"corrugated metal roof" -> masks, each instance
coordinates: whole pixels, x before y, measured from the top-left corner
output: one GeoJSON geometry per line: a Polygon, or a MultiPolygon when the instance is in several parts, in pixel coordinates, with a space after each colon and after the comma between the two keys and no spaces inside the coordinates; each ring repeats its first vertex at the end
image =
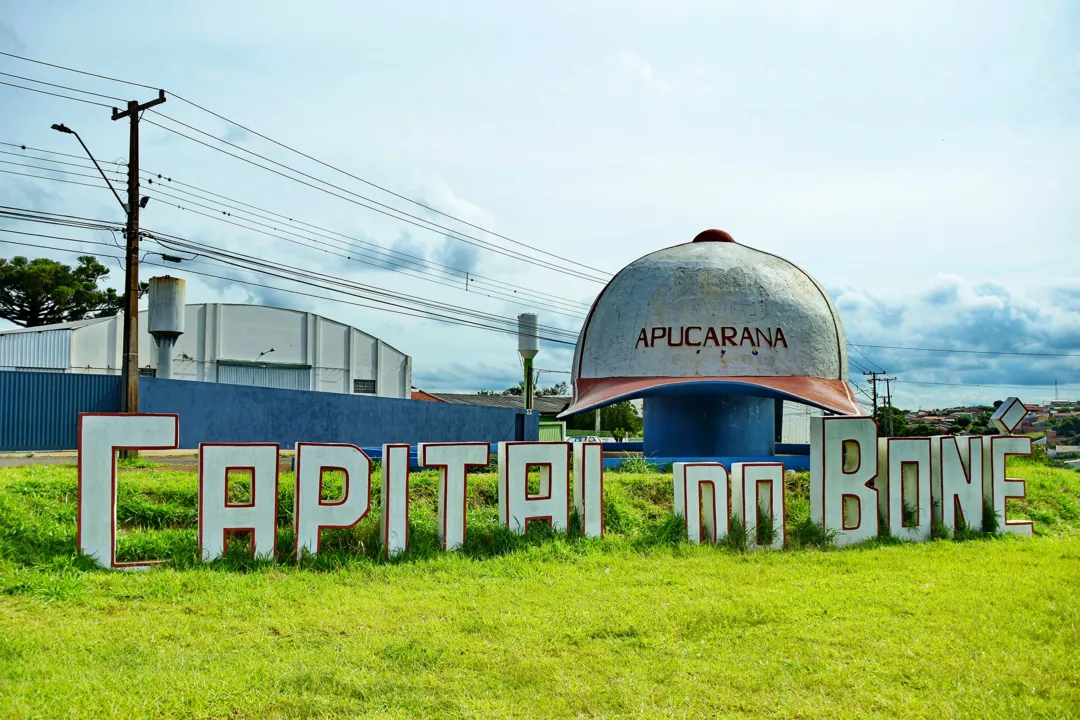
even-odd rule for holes
{"type": "Polygon", "coordinates": [[[0,368],[40,369],[65,369],[70,367],[71,355],[71,330],[42,330],[38,328],[33,328],[26,332],[12,333],[0,333],[0,368]]]}
{"type": "MultiPolygon", "coordinates": [[[[468,405],[523,409],[523,398],[519,395],[491,395],[431,393],[429,394],[443,402],[468,405]]],[[[567,408],[571,400],[570,396],[535,396],[534,409],[542,414],[558,414],[567,408]]]]}
{"type": "Polygon", "coordinates": [[[80,320],[25,328],[19,327],[0,331],[0,336],[5,335],[11,335],[40,332],[45,331],[70,330],[112,320],[112,317],[104,317],[100,318],[92,318],[80,320]]]}

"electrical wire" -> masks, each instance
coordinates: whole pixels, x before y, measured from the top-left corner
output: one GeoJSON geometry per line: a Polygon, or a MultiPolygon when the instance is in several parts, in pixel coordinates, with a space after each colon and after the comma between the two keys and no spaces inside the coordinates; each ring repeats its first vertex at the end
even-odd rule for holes
{"type": "MultiPolygon", "coordinates": [[[[288,273],[301,277],[303,282],[319,281],[396,300],[408,301],[443,311],[453,311],[487,321],[516,326],[516,319],[432,301],[423,298],[385,290],[372,286],[342,280],[326,274],[284,266],[240,253],[233,252],[167,234],[147,232],[148,238],[171,249],[175,245],[193,248],[187,251],[201,250],[201,254],[208,254],[218,261],[237,268],[260,272],[296,282],[288,273]],[[269,268],[277,273],[266,273],[262,268],[269,268]],[[169,241],[163,241],[158,235],[166,237],[169,241]]],[[[64,224],[98,230],[120,231],[115,225],[102,221],[55,213],[42,213],[47,217],[39,217],[37,212],[0,205],[0,216],[31,221],[64,224]]],[[[541,326],[548,334],[577,337],[570,332],[557,328],[541,326]]],[[[75,241],[77,239],[46,236],[75,241]]],[[[384,302],[374,297],[375,302],[384,302]]]]}
{"type": "MultiPolygon", "coordinates": [[[[610,272],[583,264],[576,261],[527,244],[497,233],[444,212],[336,167],[249,128],[206,108],[175,93],[170,93],[175,98],[243,130],[296,154],[372,187],[406,201],[424,209],[512,243],[600,273],[611,277],[610,272]]],[[[328,182],[314,177],[235,144],[200,130],[168,116],[158,111],[151,111],[165,118],[231,146],[279,166],[284,167],[328,185],[386,207],[391,207],[328,182]]]]}
{"type": "Polygon", "coordinates": [[[401,217],[390,212],[329,190],[210,144],[172,128],[144,117],[143,121],[213,150],[329,195],[392,218],[401,222],[432,232],[520,261],[577,278],[603,284],[608,281],[566,268],[495,245],[471,236],[467,236],[398,210],[392,211],[409,216],[401,217]]]}
{"type": "MultiPolygon", "coordinates": [[[[375,252],[376,256],[366,255],[386,264],[395,265],[391,260],[401,259],[410,265],[419,266],[419,271],[436,270],[444,275],[466,282],[466,289],[484,285],[492,287],[494,292],[511,292],[515,297],[501,295],[497,297],[520,303],[523,298],[546,303],[548,308],[552,305],[571,312],[587,310],[591,305],[534,290],[527,290],[465,270],[445,265],[425,258],[394,250],[309,223],[192,185],[151,170],[141,170],[140,175],[146,177],[147,184],[153,185],[155,177],[159,184],[164,181],[172,186],[178,185],[196,190],[200,195],[178,187],[170,187],[174,191],[193,198],[216,204],[237,212],[243,213],[278,224],[272,228],[306,239],[310,238],[282,229],[275,217],[291,223],[290,227],[340,243],[337,237],[348,241],[348,246],[358,242],[375,252]],[[225,200],[244,207],[240,208],[220,200],[225,200]]],[[[0,154],[86,169],[97,169],[93,166],[85,163],[72,163],[24,154],[26,150],[53,154],[82,159],[79,155],[74,155],[12,143],[0,142],[0,144],[23,149],[23,153],[0,150],[0,154]]],[[[160,187],[155,190],[147,190],[169,197],[177,197],[161,191],[160,187]]],[[[52,168],[36,168],[44,171],[52,168]]],[[[217,208],[202,206],[212,210],[217,208]]],[[[359,247],[355,249],[365,254],[359,247]]]]}
{"type": "MultiPolygon", "coordinates": [[[[381,298],[412,303],[438,309],[445,312],[450,311],[481,319],[507,324],[516,328],[517,318],[509,318],[428,300],[420,297],[385,290],[377,287],[344,280],[324,273],[285,266],[238,252],[225,250],[173,235],[148,231],[147,235],[166,247],[179,247],[199,252],[225,264],[296,282],[307,283],[326,283],[366,293],[366,299],[401,307],[381,298]]],[[[576,333],[550,327],[547,332],[576,338],[576,333]]]]}
{"type": "MultiPolygon", "coordinates": [[[[174,207],[205,217],[297,245],[306,249],[312,249],[374,267],[395,272],[458,290],[462,289],[460,285],[446,282],[413,271],[409,268],[389,262],[389,261],[359,250],[360,257],[356,257],[356,249],[342,248],[338,246],[331,246],[349,252],[346,254],[300,242],[287,237],[255,228],[221,217],[216,214],[207,214],[174,202],[174,207]],[[361,257],[368,257],[385,264],[378,265],[361,257]]],[[[478,294],[517,303],[525,304],[521,298],[516,298],[502,294],[491,294],[481,290],[478,294]]],[[[582,315],[566,312],[564,308],[560,310],[548,305],[547,312],[578,319],[585,319],[582,315]]],[[[313,239],[289,231],[279,230],[309,241],[313,239]]],[[[214,208],[187,200],[192,204],[208,209],[214,210],[214,208]]],[[[158,190],[159,195],[174,198],[178,197],[158,190]]],[[[249,222],[268,227],[263,223],[243,218],[249,222]]]]}
{"type": "Polygon", "coordinates": [[[93,184],[76,181],[67,180],[60,178],[36,175],[8,170],[0,169],[0,173],[28,177],[38,179],[96,188],[109,190],[108,186],[103,184],[93,184]]]}
{"type": "Polygon", "coordinates": [[[39,89],[15,84],[4,81],[0,81],[0,85],[10,86],[11,87],[38,93],[89,104],[111,109],[112,106],[98,102],[61,94],[39,89]]]}
{"type": "Polygon", "coordinates": [[[0,75],[39,84],[85,94],[97,97],[114,100],[121,102],[127,102],[120,98],[62,85],[47,82],[0,71],[0,75]]]}
{"type": "Polygon", "coordinates": [[[395,250],[323,227],[303,221],[186,183],[174,179],[152,171],[143,171],[149,184],[153,185],[156,178],[159,184],[163,180],[170,185],[171,190],[196,199],[212,202],[239,212],[244,212],[274,222],[272,216],[293,224],[298,229],[329,239],[328,234],[347,241],[367,246],[381,254],[391,255],[404,261],[442,269],[454,274],[459,279],[463,279],[480,284],[488,284],[522,294],[586,310],[590,308],[590,304],[572,300],[534,290],[521,290],[514,285],[476,274],[471,271],[453,267],[419,256],[395,250]],[[202,194],[193,193],[181,188],[190,188],[202,194]],[[244,208],[238,208],[227,203],[234,203],[244,208]]]}
{"type": "MultiPolygon", "coordinates": [[[[289,294],[307,297],[388,312],[395,314],[457,325],[477,328],[510,335],[518,335],[518,330],[505,328],[465,319],[446,316],[423,310],[390,310],[385,307],[284,288],[222,275],[208,273],[147,261],[148,266],[167,268],[181,272],[263,288],[289,294]]],[[[74,249],[11,241],[0,240],[11,244],[47,249],[76,254],[83,251],[74,249]]],[[[540,336],[541,339],[552,343],[574,345],[570,341],[540,336]]],[[[91,254],[99,258],[124,260],[118,256],[96,253],[83,252],[82,254],[91,254]]],[[[57,236],[51,236],[68,242],[85,243],[90,242],[74,238],[64,238],[57,236]]],[[[352,294],[339,290],[329,289],[334,292],[348,295],[352,294]]],[[[295,282],[300,282],[289,278],[283,278],[295,282]]],[[[90,244],[107,245],[101,243],[90,244]]]]}
{"type": "Polygon", "coordinates": [[[898,350],[966,354],[1013,356],[1048,357],[1080,357],[1078,353],[1064,353],[1017,351],[1000,351],[965,349],[935,348],[882,345],[862,344],[863,347],[898,350]]]}
{"type": "Polygon", "coordinates": [[[157,90],[158,88],[143,84],[77,69],[29,58],[0,50],[0,55],[37,64],[67,71],[120,83],[153,90],[157,90]]]}
{"type": "MultiPolygon", "coordinates": [[[[211,215],[178,205],[176,206],[181,208],[209,218],[283,240],[310,249],[316,249],[329,254],[348,259],[352,259],[361,262],[365,261],[349,256],[318,248],[313,248],[310,246],[282,236],[252,228],[246,225],[222,218],[215,215],[211,215]]],[[[0,172],[37,178],[38,179],[51,180],[93,187],[107,188],[107,186],[87,183],[83,183],[45,176],[30,175],[25,173],[21,173],[0,169],[0,172]]],[[[71,175],[92,178],[97,178],[98,176],[75,173],[34,166],[28,166],[13,162],[0,160],[0,163],[5,163],[47,171],[56,172],[65,172],[71,175]]],[[[516,298],[500,294],[490,294],[483,292],[473,294],[479,294],[489,297],[495,297],[513,302],[520,303],[525,302],[520,298],[516,298]]],[[[444,285],[456,289],[460,289],[456,284],[454,285],[411,273],[406,273],[407,275],[421,279],[428,280],[437,284],[444,285]]],[[[568,331],[551,326],[543,326],[549,332],[576,336],[576,331],[568,331]]],[[[566,315],[570,317],[581,319],[582,316],[557,310],[549,304],[547,311],[554,314],[566,315]]],[[[374,267],[382,267],[375,264],[374,267]]],[[[160,194],[166,195],[169,193],[162,193],[160,194]]],[[[371,265],[373,263],[365,263],[371,265]]]]}
{"type": "MultiPolygon", "coordinates": [[[[174,92],[168,92],[170,96],[234,126],[325,167],[431,212],[479,230],[493,236],[580,266],[610,276],[609,272],[588,266],[497,233],[403,195],[318,159],[215,112],[174,92]]],[[[6,52],[0,51],[0,55],[53,68],[119,83],[154,90],[160,89],[148,85],[38,60],[6,52]]],[[[232,146],[260,157],[262,156],[235,145],[232,146]]],[[[210,134],[189,126],[185,126],[206,134],[210,134]]],[[[175,122],[180,122],[166,116],[161,115],[175,122]]],[[[267,158],[263,158],[276,164],[280,164],[267,158]]]]}
{"type": "MultiPolygon", "coordinates": [[[[158,111],[150,110],[160,117],[206,136],[295,173],[350,194],[404,216],[427,224],[418,226],[431,231],[435,228],[460,241],[469,243],[522,260],[580,278],[602,283],[607,280],[590,276],[572,268],[560,268],[549,262],[533,258],[516,251],[509,251],[487,242],[424,219],[316,177],[230,142],[158,111]]],[[[171,93],[175,97],[184,102],[255,135],[329,168],[432,212],[534,251],[610,277],[610,273],[569,259],[489,230],[407,197],[328,164],[227,118],[181,96],[171,93]]],[[[0,52],[4,56],[85,75],[155,90],[150,86],[29,58],[11,53],[0,52]]],[[[10,74],[3,74],[27,81],[61,88],[76,92],[123,101],[118,98],[10,74]]],[[[110,106],[91,101],[0,81],[0,83],[21,89],[106,107],[110,106]]],[[[239,159],[244,159],[167,127],[148,120],[152,124],[239,159]]],[[[299,183],[297,178],[278,173],[299,183]]],[[[272,170],[256,163],[251,163],[264,169],[272,170]]],[[[357,203],[374,211],[372,207],[357,203]]],[[[401,217],[396,217],[401,221],[406,221],[401,217]]]]}

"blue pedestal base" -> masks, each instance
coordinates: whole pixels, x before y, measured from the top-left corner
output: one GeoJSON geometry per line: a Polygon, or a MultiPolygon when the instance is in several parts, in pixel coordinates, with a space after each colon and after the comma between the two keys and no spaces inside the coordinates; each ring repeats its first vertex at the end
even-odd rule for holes
{"type": "Polygon", "coordinates": [[[672,395],[644,398],[644,435],[643,452],[646,457],[681,458],[735,456],[761,457],[774,455],[776,434],[775,417],[776,402],[773,398],[744,395],[715,394],[706,396],[672,395]]]}

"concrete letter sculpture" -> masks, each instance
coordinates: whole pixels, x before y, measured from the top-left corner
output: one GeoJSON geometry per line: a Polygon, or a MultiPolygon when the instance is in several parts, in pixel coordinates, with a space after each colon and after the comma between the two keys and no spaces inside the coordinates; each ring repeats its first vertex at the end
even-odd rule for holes
{"type": "Polygon", "coordinates": [[[116,451],[120,449],[170,449],[178,447],[179,435],[179,419],[177,415],[132,415],[84,413],[79,416],[78,435],[79,450],[78,465],[78,493],[79,505],[77,535],[79,549],[105,567],[121,569],[139,569],[155,563],[149,562],[118,562],[116,558],[116,451]]]}
{"type": "Polygon", "coordinates": [[[499,470],[498,501],[500,521],[513,531],[524,535],[530,521],[548,520],[554,530],[565,531],[569,523],[569,478],[570,444],[565,442],[500,442],[498,446],[499,470]],[[539,494],[530,495],[528,491],[528,467],[538,467],[540,476],[539,494]]]}
{"type": "Polygon", "coordinates": [[[826,530],[836,531],[836,545],[852,544],[877,535],[877,491],[869,485],[877,476],[877,427],[871,417],[813,417],[811,423],[810,516],[826,530]]]}
{"type": "Polygon", "coordinates": [[[786,539],[786,504],[784,498],[784,469],[782,463],[758,463],[736,463],[732,465],[731,482],[733,514],[741,520],[746,528],[749,547],[761,547],[773,549],[783,549],[786,539]],[[757,530],[759,511],[771,518],[773,537],[770,543],[762,545],[758,543],[757,530]]]}
{"type": "Polygon", "coordinates": [[[886,519],[890,534],[902,539],[920,541],[930,539],[932,512],[931,474],[931,437],[909,438],[879,438],[878,443],[878,475],[874,484],[878,492],[878,515],[886,519]],[[913,512],[912,524],[908,523],[909,516],[913,512]]]}
{"type": "Polygon", "coordinates": [[[465,542],[466,533],[467,472],[469,467],[486,467],[489,463],[489,445],[485,443],[420,443],[418,447],[418,461],[421,466],[438,468],[439,472],[439,490],[437,512],[438,531],[443,550],[455,550],[465,542]]]}
{"type": "Polygon", "coordinates": [[[349,444],[300,443],[296,444],[296,460],[294,510],[296,541],[296,558],[298,562],[304,554],[316,555],[320,548],[320,530],[328,528],[351,528],[366,516],[370,509],[371,461],[360,448],[349,444]],[[328,502],[322,498],[323,476],[326,471],[341,471],[344,475],[342,498],[328,502]]]}
{"type": "Polygon", "coordinates": [[[200,447],[199,480],[199,520],[198,539],[201,557],[207,562],[217,559],[225,552],[227,533],[245,531],[251,533],[250,550],[254,557],[273,558],[276,554],[278,466],[279,445],[275,443],[223,444],[202,443],[200,447]],[[231,470],[251,474],[251,497],[246,503],[232,503],[228,497],[228,479],[231,470]]]}
{"type": "Polygon", "coordinates": [[[591,442],[574,443],[573,454],[573,502],[581,522],[583,536],[588,537],[603,537],[603,443],[591,442]]]}
{"type": "Polygon", "coordinates": [[[393,556],[408,549],[409,533],[409,462],[410,446],[403,444],[385,444],[382,448],[382,480],[381,491],[382,509],[380,529],[385,551],[388,555],[393,556]]]}
{"type": "Polygon", "coordinates": [[[695,545],[705,541],[714,543],[727,536],[729,530],[728,475],[726,468],[718,463],[701,463],[689,462],[673,464],[675,497],[674,502],[675,514],[684,517],[689,542],[695,545]]]}

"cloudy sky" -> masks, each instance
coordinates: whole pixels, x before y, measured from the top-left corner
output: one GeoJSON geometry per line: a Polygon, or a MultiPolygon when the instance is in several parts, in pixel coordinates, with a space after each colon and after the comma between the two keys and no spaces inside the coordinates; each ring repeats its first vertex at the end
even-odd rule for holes
{"type": "MultiPolygon", "coordinates": [[[[583,265],[613,272],[646,252],[693,238],[702,228],[723,227],[741,242],[789,258],[815,275],[836,297],[858,367],[884,368],[897,377],[897,405],[929,407],[1015,395],[1030,401],[1052,398],[1055,379],[1063,397],[1080,397],[1080,105],[1080,6],[1069,2],[733,2],[584,0],[526,3],[456,2],[13,3],[0,19],[0,49],[168,90],[371,182],[488,230],[583,265]],[[1044,353],[1006,356],[891,350],[870,345],[1044,353]]],[[[534,309],[545,324],[572,330],[601,286],[404,223],[281,177],[143,123],[142,166],[168,177],[369,243],[468,271],[511,295],[505,283],[563,299],[513,302],[366,265],[184,211],[158,195],[143,214],[143,226],[278,262],[502,316],[534,309]]],[[[188,274],[188,301],[266,302],[319,312],[366,329],[414,357],[414,383],[431,391],[503,388],[520,376],[513,337],[188,274]]],[[[55,121],[73,126],[107,167],[127,155],[127,129],[103,108],[0,86],[0,141],[75,154],[75,139],[48,130],[55,121]]],[[[538,254],[313,163],[174,98],[158,109],[205,132],[340,186],[346,198],[358,193],[502,248],[538,254]]],[[[121,210],[105,190],[0,173],[0,204],[121,221],[121,210]]],[[[142,101],[153,92],[0,57],[0,71],[142,101]]],[[[571,346],[545,344],[537,366],[568,371],[571,346]]],[[[186,262],[183,268],[260,282],[257,275],[186,262]]],[[[0,253],[74,258],[70,253],[0,245],[0,253]]],[[[108,233],[57,232],[111,243],[108,233]]],[[[2,164],[0,169],[44,173],[2,164]]]]}

